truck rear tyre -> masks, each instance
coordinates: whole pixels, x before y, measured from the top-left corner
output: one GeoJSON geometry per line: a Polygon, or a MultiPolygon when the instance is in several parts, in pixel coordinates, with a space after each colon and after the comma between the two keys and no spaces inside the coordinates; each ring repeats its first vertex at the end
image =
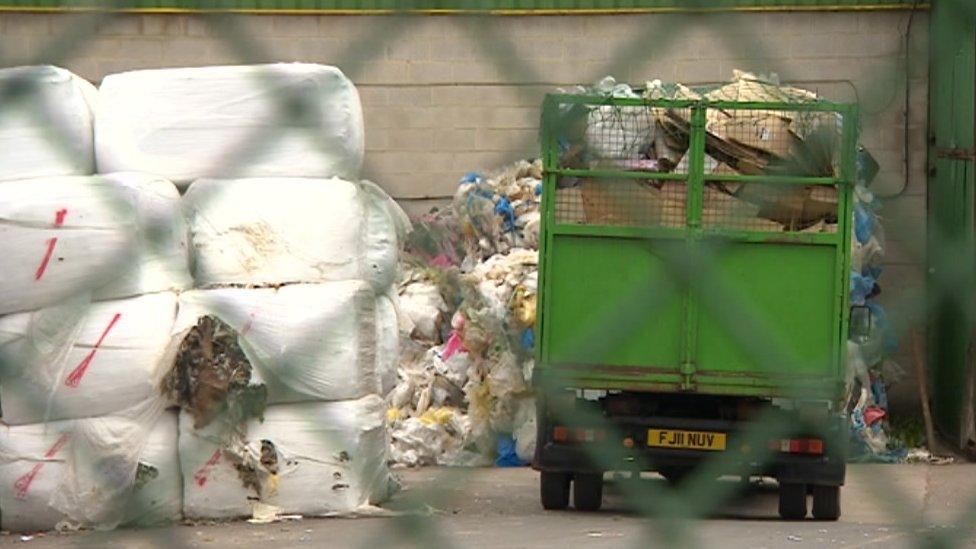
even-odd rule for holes
{"type": "Polygon", "coordinates": [[[835,521],[839,519],[840,513],[840,486],[815,485],[813,488],[813,504],[812,513],[814,518],[818,520],[831,521],[835,521]]]}
{"type": "Polygon", "coordinates": [[[801,520],[805,518],[807,514],[807,488],[805,484],[795,483],[781,483],[779,487],[779,513],[780,517],[786,520],[801,520]]]}
{"type": "Polygon", "coordinates": [[[574,506],[577,510],[584,511],[595,511],[599,510],[602,504],[603,488],[603,477],[602,473],[588,473],[584,474],[580,473],[575,475],[573,485],[573,490],[574,506]]]}
{"type": "Polygon", "coordinates": [[[567,508],[569,504],[569,498],[571,475],[567,473],[551,472],[542,472],[540,482],[541,503],[544,509],[549,510],[562,510],[567,508]]]}

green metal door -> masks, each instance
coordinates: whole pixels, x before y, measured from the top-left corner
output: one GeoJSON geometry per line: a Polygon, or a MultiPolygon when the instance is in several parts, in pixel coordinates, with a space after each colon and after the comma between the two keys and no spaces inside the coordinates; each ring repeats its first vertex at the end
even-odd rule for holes
{"type": "Polygon", "coordinates": [[[938,428],[952,440],[964,447],[972,436],[973,418],[970,386],[973,325],[972,311],[974,259],[974,144],[976,88],[976,22],[972,11],[962,9],[955,3],[937,2],[934,6],[931,23],[930,135],[928,197],[928,292],[931,305],[928,328],[928,361],[933,390],[932,399],[933,412],[938,428]]]}

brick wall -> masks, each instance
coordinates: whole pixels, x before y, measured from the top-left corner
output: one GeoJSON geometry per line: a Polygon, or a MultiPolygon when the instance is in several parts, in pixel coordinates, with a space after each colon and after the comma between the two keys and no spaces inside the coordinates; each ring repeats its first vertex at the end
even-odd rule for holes
{"type": "MultiPolygon", "coordinates": [[[[925,128],[927,109],[927,13],[916,13],[907,57],[904,38],[908,12],[817,12],[686,15],[504,17],[477,19],[447,16],[242,16],[232,20],[238,32],[228,34],[191,15],[124,15],[87,33],[84,16],[57,14],[0,14],[0,61],[7,66],[30,59],[54,61],[96,82],[108,73],[139,68],[273,61],[307,61],[338,65],[358,84],[364,105],[367,141],[365,172],[415,211],[452,194],[459,175],[537,154],[536,133],[541,97],[555,87],[592,82],[607,74],[638,85],[651,78],[696,84],[726,80],[735,68],[779,74],[782,80],[816,90],[830,99],[862,103],[862,140],[883,166],[875,189],[890,197],[886,203],[890,242],[884,296],[892,304],[907,289],[921,286],[921,244],[924,238],[925,128]],[[61,53],[48,47],[53,39],[69,38],[74,32],[86,38],[61,53]],[[907,176],[903,151],[907,138],[909,152],[907,176]],[[911,95],[905,115],[906,80],[911,95]]],[[[906,353],[898,359],[909,367],[906,353]]]]}

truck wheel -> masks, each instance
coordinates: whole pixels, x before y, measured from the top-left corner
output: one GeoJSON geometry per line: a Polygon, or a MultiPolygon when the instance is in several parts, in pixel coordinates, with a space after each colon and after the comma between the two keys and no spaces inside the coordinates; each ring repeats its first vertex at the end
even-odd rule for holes
{"type": "Polygon", "coordinates": [[[574,506],[577,510],[584,511],[595,511],[599,510],[602,504],[603,486],[603,477],[602,473],[590,473],[584,474],[580,473],[575,475],[573,485],[573,490],[574,506]]]}
{"type": "Polygon", "coordinates": [[[780,517],[786,520],[801,520],[805,518],[807,514],[807,490],[805,484],[795,483],[781,483],[779,489],[779,513],[780,517]]]}
{"type": "Polygon", "coordinates": [[[835,521],[839,519],[840,513],[840,486],[815,485],[813,488],[813,504],[812,513],[814,518],[818,520],[831,521],[835,521]]]}
{"type": "Polygon", "coordinates": [[[562,510],[568,508],[571,475],[567,473],[551,472],[542,472],[540,482],[541,503],[544,509],[549,510],[562,510]]]}

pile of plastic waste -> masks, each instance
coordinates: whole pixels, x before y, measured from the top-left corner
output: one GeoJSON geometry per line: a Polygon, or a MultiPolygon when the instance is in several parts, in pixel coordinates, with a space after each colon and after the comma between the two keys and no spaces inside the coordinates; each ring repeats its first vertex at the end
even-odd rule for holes
{"type": "Polygon", "coordinates": [[[850,304],[852,308],[851,322],[853,326],[848,344],[848,367],[847,376],[848,398],[847,410],[852,436],[851,454],[856,459],[891,461],[903,461],[909,451],[891,439],[888,406],[887,389],[904,375],[902,368],[890,358],[898,345],[883,308],[876,299],[882,292],[879,284],[885,247],[885,235],[882,221],[880,203],[866,187],[877,171],[877,165],[863,148],[858,157],[858,184],[855,188],[854,223],[851,240],[850,304]]]}
{"type": "Polygon", "coordinates": [[[410,236],[398,291],[401,320],[402,351],[396,387],[387,397],[392,435],[391,458],[401,465],[523,465],[531,459],[535,443],[535,406],[530,387],[537,287],[539,212],[541,189],[541,162],[522,161],[489,174],[470,173],[461,180],[451,208],[419,217],[410,236]]]}

